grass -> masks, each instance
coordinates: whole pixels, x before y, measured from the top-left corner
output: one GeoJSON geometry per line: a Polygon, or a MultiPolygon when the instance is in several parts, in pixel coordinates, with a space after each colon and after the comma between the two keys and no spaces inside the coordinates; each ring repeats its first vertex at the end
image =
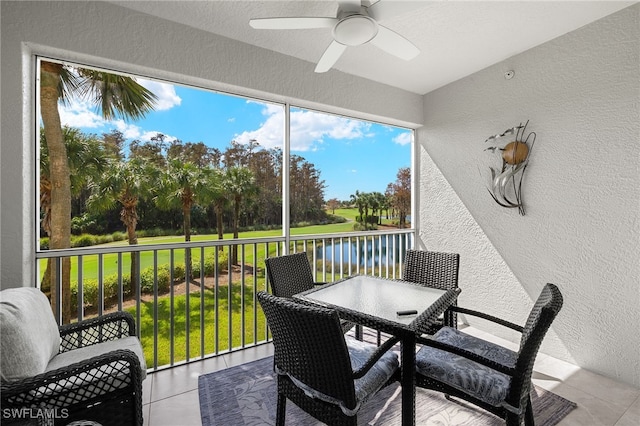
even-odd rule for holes
{"type": "MultiPolygon", "coordinates": [[[[189,294],[189,305],[187,310],[187,294],[173,297],[173,314],[171,308],[171,297],[162,297],[158,299],[156,317],[153,301],[141,303],[140,339],[144,350],[147,367],[151,369],[154,365],[154,358],[157,353],[157,365],[160,366],[187,360],[187,335],[188,337],[188,358],[191,359],[240,347],[244,344],[252,344],[266,339],[266,321],[258,303],[254,304],[254,292],[251,286],[244,286],[244,295],[240,284],[232,284],[231,289],[231,303],[229,303],[229,286],[220,286],[216,295],[213,289],[206,289],[202,298],[199,292],[189,294]],[[155,344],[155,329],[157,325],[157,351],[155,344]],[[254,335],[254,318],[258,334],[254,335]],[[204,352],[199,344],[204,340],[204,352]],[[190,324],[187,330],[187,312],[190,324]],[[245,321],[244,328],[242,322],[243,311],[245,321]],[[173,341],[173,360],[171,357],[172,343],[173,341]],[[201,313],[204,325],[201,329],[201,313]],[[202,312],[200,307],[204,301],[204,308],[202,312]],[[229,341],[229,329],[232,334],[229,341]]],[[[124,309],[136,317],[136,307],[124,309]]]]}
{"type": "MultiPolygon", "coordinates": [[[[158,297],[157,304],[153,300],[140,302],[140,337],[148,367],[167,365],[252,344],[266,339],[266,320],[258,303],[254,304],[254,290],[252,285],[243,285],[239,282],[233,282],[230,290],[228,285],[220,285],[216,292],[208,287],[201,296],[199,291],[184,295],[177,295],[172,299],[166,295],[158,297]],[[242,322],[244,314],[244,327],[242,322]]],[[[353,222],[358,214],[357,209],[336,209],[335,214],[351,220],[345,223],[310,226],[290,229],[293,235],[312,235],[353,231],[353,222]]],[[[99,256],[83,256],[83,279],[98,278],[99,256]]],[[[110,253],[102,256],[102,275],[118,274],[118,254],[110,253]]],[[[139,245],[183,242],[185,237],[179,236],[139,238],[139,245]]],[[[268,254],[263,243],[256,248],[256,264],[262,267],[264,258],[275,254],[276,244],[270,245],[268,254]]],[[[280,230],[243,232],[240,238],[256,238],[282,235],[280,230]]],[[[203,250],[191,249],[191,255],[194,263],[199,262],[202,252],[206,257],[213,256],[216,248],[210,247],[203,250]]],[[[154,265],[154,252],[141,252],[141,270],[154,265]]],[[[170,263],[170,250],[156,251],[155,261],[160,265],[170,263]]],[[[130,254],[123,253],[120,260],[122,273],[128,275],[130,267],[130,254]]],[[[254,264],[254,246],[245,246],[244,259],[247,264],[254,264]]],[[[191,241],[204,241],[217,240],[217,235],[194,235],[191,241]]],[[[184,250],[174,250],[174,263],[184,263],[184,250]]],[[[77,257],[72,257],[71,277],[74,282],[77,278],[77,257]]],[[[102,246],[124,246],[127,242],[113,242],[102,246]]],[[[259,285],[264,286],[264,275],[258,270],[259,285]]],[[[124,309],[137,317],[136,306],[124,309]]],[[[45,269],[46,260],[42,260],[41,274],[45,269]]],[[[225,234],[225,240],[232,240],[232,234],[225,234]]]]}
{"type": "MultiPolygon", "coordinates": [[[[292,235],[313,235],[331,233],[348,232],[353,230],[353,222],[346,222],[337,224],[315,225],[290,229],[292,235]]],[[[98,279],[99,261],[98,255],[83,256],[83,264],[82,271],[84,279],[98,279]]],[[[118,273],[118,254],[114,253],[102,255],[102,275],[105,276],[118,273]]],[[[157,237],[139,238],[138,244],[143,245],[177,243],[184,242],[184,236],[161,236],[157,237]]],[[[267,231],[249,231],[240,233],[240,239],[269,237],[282,235],[282,230],[269,230],[267,231]]],[[[154,265],[154,252],[149,251],[140,253],[140,271],[154,265]]],[[[265,251],[265,246],[261,243],[257,248],[257,264],[261,266],[264,258],[275,254],[275,245],[271,246],[268,255],[265,251]]],[[[122,253],[121,258],[121,268],[123,274],[130,274],[130,253],[122,253]]],[[[157,265],[170,263],[170,250],[159,250],[157,254],[157,265]]],[[[209,234],[205,235],[192,235],[191,242],[218,240],[217,234],[209,234]]],[[[338,209],[335,213],[348,218],[357,216],[357,209],[338,209]]],[[[71,257],[71,280],[76,282],[78,277],[77,266],[77,257],[71,257]]],[[[253,245],[247,245],[245,249],[245,262],[250,264],[254,262],[253,245]]],[[[174,262],[184,264],[184,249],[174,250],[174,262]]],[[[194,263],[199,262],[201,254],[200,249],[191,249],[191,255],[194,263]]],[[[119,241],[102,245],[99,247],[119,247],[128,245],[126,241],[119,241]]],[[[46,269],[46,260],[40,260],[40,281],[46,269]]],[[[205,257],[213,256],[215,248],[204,248],[205,257]]],[[[228,233],[224,235],[224,241],[231,241],[233,237],[232,233],[228,233]]]]}

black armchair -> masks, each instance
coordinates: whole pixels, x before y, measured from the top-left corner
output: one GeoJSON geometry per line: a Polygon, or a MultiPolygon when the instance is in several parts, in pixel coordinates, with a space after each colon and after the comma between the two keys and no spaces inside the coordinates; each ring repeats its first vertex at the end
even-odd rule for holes
{"type": "MultiPolygon", "coordinates": [[[[325,284],[324,282],[318,282],[314,281],[313,273],[305,252],[300,252],[294,254],[284,255],[265,259],[266,270],[268,278],[272,288],[272,292],[275,296],[280,297],[290,298],[294,295],[311,289],[315,286],[325,284]]],[[[342,328],[345,333],[354,327],[354,323],[342,320],[341,323],[342,328]]]]}
{"type": "Polygon", "coordinates": [[[276,425],[285,425],[286,402],[287,398],[315,418],[329,425],[356,425],[358,412],[363,404],[383,387],[398,379],[398,355],[388,350],[399,340],[393,337],[379,347],[343,336],[337,312],[330,309],[304,305],[291,300],[274,296],[265,292],[259,292],[257,296],[267,319],[268,324],[273,336],[275,367],[277,375],[278,400],[277,404],[276,425]]]}
{"type": "MultiPolygon", "coordinates": [[[[402,280],[419,284],[428,287],[442,289],[446,290],[458,288],[458,276],[460,255],[457,253],[452,253],[416,250],[407,250],[404,261],[402,280]]],[[[454,310],[450,309],[445,312],[443,317],[439,319],[435,323],[427,324],[420,329],[420,332],[426,334],[434,334],[444,325],[455,328],[457,328],[457,316],[454,310]]]]}
{"type": "Polygon", "coordinates": [[[0,347],[2,424],[30,424],[35,420],[47,419],[46,425],[65,425],[74,421],[93,421],[103,425],[142,425],[142,381],[146,375],[146,366],[141,345],[136,335],[134,320],[129,313],[117,312],[100,317],[58,327],[46,297],[40,290],[33,288],[19,288],[0,291],[0,347]]]}
{"type": "Polygon", "coordinates": [[[537,353],[545,335],[563,305],[563,299],[558,287],[553,284],[546,284],[532,309],[524,327],[484,313],[459,307],[451,308],[458,312],[479,317],[521,332],[519,351],[515,352],[501,346],[466,334],[454,328],[445,326],[432,337],[421,336],[417,342],[424,345],[416,355],[416,382],[417,386],[441,392],[470,402],[506,420],[507,425],[519,426],[524,419],[526,426],[534,426],[534,419],[530,395],[532,370],[537,353]]]}

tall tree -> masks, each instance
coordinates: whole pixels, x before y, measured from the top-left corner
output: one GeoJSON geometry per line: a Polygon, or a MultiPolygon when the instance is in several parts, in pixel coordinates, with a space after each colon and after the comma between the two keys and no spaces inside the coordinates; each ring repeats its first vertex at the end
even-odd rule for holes
{"type": "Polygon", "coordinates": [[[370,195],[371,206],[372,210],[372,216],[377,216],[377,225],[381,224],[381,220],[382,210],[384,206],[386,199],[384,195],[380,192],[372,192],[370,195]]]}
{"type": "MultiPolygon", "coordinates": [[[[224,235],[223,216],[225,207],[228,205],[228,195],[225,189],[225,176],[223,170],[216,168],[210,168],[205,176],[206,184],[203,193],[205,200],[203,202],[211,203],[215,212],[216,220],[216,227],[219,241],[224,239],[224,235]]],[[[219,245],[218,250],[222,251],[223,247],[219,245]]]]}
{"type": "MultiPolygon", "coordinates": [[[[81,68],[70,68],[59,63],[41,61],[40,74],[40,109],[50,162],[51,200],[51,228],[50,249],[62,249],[70,247],[71,221],[71,191],[70,172],[58,106],[60,101],[66,103],[71,95],[77,95],[89,100],[98,108],[105,119],[110,119],[120,116],[135,119],[142,117],[152,108],[156,99],[155,95],[129,77],[81,68]]],[[[70,258],[62,258],[62,271],[57,271],[57,265],[51,268],[52,279],[60,274],[62,287],[62,323],[69,323],[71,318],[70,263],[70,258]]],[[[58,306],[57,293],[52,291],[52,306],[58,306]]]]}
{"type": "MultiPolygon", "coordinates": [[[[152,165],[143,162],[137,159],[132,159],[127,161],[112,160],[99,180],[94,181],[91,186],[92,194],[87,203],[88,209],[99,212],[108,211],[118,204],[121,208],[120,218],[126,228],[129,244],[134,246],[138,243],[136,231],[138,220],[137,208],[140,198],[150,196],[155,170],[152,165]]],[[[131,252],[130,273],[130,292],[132,296],[136,296],[138,292],[138,282],[139,252],[131,252]]]]}
{"type": "Polygon", "coordinates": [[[327,208],[331,210],[333,215],[334,213],[335,215],[335,209],[339,207],[340,205],[340,204],[337,198],[332,198],[327,201],[327,208]]]}
{"type": "Polygon", "coordinates": [[[395,210],[399,216],[399,228],[406,228],[406,219],[411,210],[411,172],[409,167],[399,169],[396,182],[391,184],[390,188],[392,196],[392,203],[395,210]]]}
{"type": "MultiPolygon", "coordinates": [[[[239,234],[239,222],[241,201],[246,198],[250,198],[257,193],[258,189],[255,184],[255,179],[251,171],[245,167],[232,167],[226,170],[225,183],[225,188],[230,198],[233,202],[233,238],[238,240],[239,234]]],[[[232,264],[238,264],[237,245],[234,245],[232,252],[232,264]]]]}
{"type": "MultiPolygon", "coordinates": [[[[68,165],[70,172],[70,191],[72,195],[78,195],[86,188],[89,182],[96,179],[106,166],[108,154],[100,140],[94,135],[88,135],[83,133],[78,129],[66,126],[62,129],[64,144],[68,154],[68,165]]],[[[40,207],[42,215],[41,226],[49,238],[51,238],[51,196],[52,192],[50,158],[45,134],[41,131],[40,136],[40,207]]],[[[41,286],[42,290],[48,293],[50,288],[51,276],[49,272],[53,266],[51,257],[47,263],[47,269],[43,275],[41,286]]]]}
{"type": "MultiPolygon", "coordinates": [[[[357,191],[356,189],[355,194],[351,194],[350,197],[351,202],[357,207],[359,213],[360,221],[364,220],[363,215],[364,217],[364,194],[362,193],[358,190],[357,191]]],[[[366,223],[365,225],[365,230],[366,228],[366,223]]]]}
{"type": "MultiPolygon", "coordinates": [[[[185,243],[191,241],[191,210],[194,205],[199,204],[206,193],[207,178],[204,170],[189,162],[184,162],[180,159],[174,159],[168,162],[168,166],[160,180],[156,202],[159,208],[164,209],[181,208],[183,215],[183,230],[185,238],[185,243]]],[[[191,267],[190,249],[185,249],[185,265],[191,267]]]]}

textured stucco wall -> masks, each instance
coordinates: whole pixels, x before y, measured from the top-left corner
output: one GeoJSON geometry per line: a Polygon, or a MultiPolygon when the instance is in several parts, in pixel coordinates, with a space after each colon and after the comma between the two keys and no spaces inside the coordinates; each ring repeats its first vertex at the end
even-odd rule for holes
{"type": "Polygon", "coordinates": [[[335,71],[320,75],[313,72],[315,64],[299,60],[185,26],[159,19],[108,3],[96,2],[23,2],[1,1],[1,85],[0,212],[0,285],[5,288],[32,284],[35,222],[34,111],[34,67],[33,54],[136,73],[145,76],[168,79],[177,82],[308,107],[411,127],[422,124],[422,96],[335,71]]]}
{"type": "Polygon", "coordinates": [[[425,126],[417,132],[420,155],[420,200],[421,242],[426,248],[461,252],[462,304],[489,310],[522,324],[538,292],[546,282],[558,283],[566,302],[543,346],[543,352],[577,363],[583,367],[640,387],[640,218],[640,178],[638,146],[640,139],[640,5],[635,5],[424,96],[425,126]],[[527,120],[537,137],[523,185],[527,216],[519,216],[516,210],[499,207],[487,193],[488,169],[494,155],[484,151],[486,138],[527,120]],[[507,81],[503,76],[507,70],[515,70],[515,78],[507,81]]]}

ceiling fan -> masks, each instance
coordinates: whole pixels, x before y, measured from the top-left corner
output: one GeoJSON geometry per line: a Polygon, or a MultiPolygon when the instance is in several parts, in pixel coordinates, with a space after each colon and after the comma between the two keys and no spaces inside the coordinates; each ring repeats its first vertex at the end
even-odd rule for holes
{"type": "Polygon", "coordinates": [[[327,48],[318,62],[315,70],[316,74],[328,71],[337,61],[349,46],[358,46],[369,43],[393,55],[405,60],[411,60],[419,54],[419,49],[411,42],[402,36],[377,22],[396,14],[402,8],[397,6],[399,2],[381,0],[367,7],[362,4],[360,0],[345,0],[339,2],[337,17],[282,17],[250,19],[249,23],[252,28],[259,29],[292,30],[297,29],[332,28],[333,40],[327,48]]]}

